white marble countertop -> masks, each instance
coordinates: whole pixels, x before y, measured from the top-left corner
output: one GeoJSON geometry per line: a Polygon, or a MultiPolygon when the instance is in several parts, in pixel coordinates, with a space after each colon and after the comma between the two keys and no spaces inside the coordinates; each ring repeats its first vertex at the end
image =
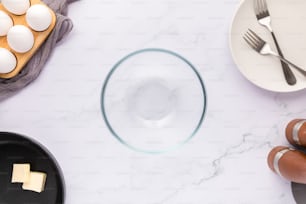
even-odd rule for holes
{"type": "Polygon", "coordinates": [[[0,104],[0,125],[1,131],[17,132],[31,137],[39,141],[51,151],[57,159],[64,173],[67,190],[66,204],[198,204],[202,203],[209,204],[225,203],[242,204],[268,203],[273,204],[294,204],[289,182],[281,179],[269,170],[266,161],[267,154],[274,145],[287,145],[284,133],[285,126],[292,118],[306,118],[306,91],[288,94],[280,94],[264,91],[249,83],[237,70],[232,60],[228,45],[228,35],[232,17],[240,1],[210,0],[84,0],[71,4],[69,14],[75,25],[73,32],[59,45],[38,79],[21,92],[0,104]],[[148,155],[132,151],[118,142],[107,129],[101,114],[99,101],[102,83],[111,67],[121,58],[132,51],[150,47],[156,47],[168,49],[181,54],[195,65],[204,79],[208,95],[208,105],[207,112],[202,128],[190,143],[175,151],[160,155],[148,155]]]}

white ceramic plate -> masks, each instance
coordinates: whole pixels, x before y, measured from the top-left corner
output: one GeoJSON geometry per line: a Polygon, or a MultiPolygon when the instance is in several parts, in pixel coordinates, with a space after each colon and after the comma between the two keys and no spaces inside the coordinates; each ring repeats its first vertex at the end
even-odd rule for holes
{"type": "MultiPolygon", "coordinates": [[[[248,28],[252,29],[271,45],[272,48],[276,50],[272,37],[268,30],[262,26],[257,22],[253,7],[253,0],[244,0],[240,5],[234,17],[230,33],[230,46],[233,58],[238,68],[247,79],[259,87],[268,90],[278,92],[291,92],[301,90],[306,88],[306,77],[302,76],[300,73],[293,69],[294,74],[297,78],[297,84],[293,86],[288,85],[285,80],[281,65],[279,60],[273,57],[260,55],[250,48],[245,42],[242,37],[248,28]]],[[[267,0],[268,5],[272,21],[272,27],[285,57],[299,66],[306,70],[306,0],[267,0]]]]}

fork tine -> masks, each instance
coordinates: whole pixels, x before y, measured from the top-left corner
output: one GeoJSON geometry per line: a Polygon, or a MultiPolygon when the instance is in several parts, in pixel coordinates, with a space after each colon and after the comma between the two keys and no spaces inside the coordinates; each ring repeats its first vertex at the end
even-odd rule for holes
{"type": "Polygon", "coordinates": [[[263,9],[264,11],[268,11],[267,3],[266,0],[262,0],[263,9]]]}
{"type": "Polygon", "coordinates": [[[262,43],[259,41],[258,40],[254,35],[253,37],[253,34],[248,31],[246,34],[246,37],[251,41],[252,41],[256,46],[262,43]]]}
{"type": "Polygon", "coordinates": [[[260,13],[259,10],[258,0],[253,0],[254,4],[254,6],[255,14],[258,15],[260,13]]]}
{"type": "Polygon", "coordinates": [[[262,6],[261,2],[262,4],[261,0],[256,0],[257,4],[258,15],[260,15],[262,12],[262,6]]]}
{"type": "Polygon", "coordinates": [[[251,36],[253,36],[256,40],[258,43],[262,43],[266,42],[253,31],[250,29],[247,30],[250,32],[251,36]]]}
{"type": "Polygon", "coordinates": [[[243,38],[247,43],[248,45],[254,49],[256,49],[256,46],[245,36],[243,36],[243,38]]]}
{"type": "Polygon", "coordinates": [[[249,42],[251,42],[254,47],[257,47],[259,43],[248,33],[247,34],[246,32],[245,37],[249,42]]]}
{"type": "Polygon", "coordinates": [[[262,4],[262,0],[258,0],[260,11],[261,14],[263,10],[262,4]]]}

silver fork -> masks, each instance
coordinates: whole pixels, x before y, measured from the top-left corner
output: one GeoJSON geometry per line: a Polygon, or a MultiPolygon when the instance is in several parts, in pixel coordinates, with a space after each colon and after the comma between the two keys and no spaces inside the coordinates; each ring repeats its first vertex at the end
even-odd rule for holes
{"type": "Polygon", "coordinates": [[[263,55],[271,55],[276,57],[282,61],[290,65],[306,77],[306,71],[302,69],[296,65],[289,61],[272,50],[269,44],[267,43],[261,38],[253,31],[250,29],[248,29],[248,30],[243,37],[246,42],[256,51],[260,54],[263,55]]]}
{"type": "MultiPolygon", "coordinates": [[[[271,19],[268,8],[266,0],[254,0],[254,7],[256,16],[259,23],[261,25],[267,28],[271,33],[275,44],[279,55],[282,57],[284,57],[277,40],[272,28],[271,23],[271,19]]],[[[289,85],[293,85],[296,84],[296,78],[293,73],[288,64],[283,61],[281,61],[281,63],[284,75],[286,80],[289,85]]]]}

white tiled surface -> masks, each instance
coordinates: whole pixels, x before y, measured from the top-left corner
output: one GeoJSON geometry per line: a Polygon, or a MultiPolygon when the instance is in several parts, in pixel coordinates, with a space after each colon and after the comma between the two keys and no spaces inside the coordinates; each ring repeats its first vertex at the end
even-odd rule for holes
{"type": "Polygon", "coordinates": [[[0,104],[0,131],[11,131],[27,135],[40,141],[55,155],[63,170],[67,187],[67,204],[214,204],[222,203],[243,204],[294,204],[290,189],[290,184],[274,175],[267,167],[266,157],[272,146],[279,145],[287,145],[284,135],[285,124],[292,119],[306,116],[306,91],[289,94],[279,94],[267,92],[254,86],[244,79],[233,64],[228,46],[228,33],[232,17],[239,3],[238,0],[188,0],[85,0],[71,4],[69,15],[74,21],[75,29],[63,43],[59,45],[38,80],[18,94],[0,104]],[[107,73],[117,60],[133,51],[150,47],[166,48],[181,54],[191,61],[199,70],[204,80],[208,93],[208,106],[207,113],[203,126],[195,138],[188,144],[178,150],[161,155],[148,155],[134,152],[120,144],[108,131],[100,113],[99,99],[102,84],[107,73]]]}

